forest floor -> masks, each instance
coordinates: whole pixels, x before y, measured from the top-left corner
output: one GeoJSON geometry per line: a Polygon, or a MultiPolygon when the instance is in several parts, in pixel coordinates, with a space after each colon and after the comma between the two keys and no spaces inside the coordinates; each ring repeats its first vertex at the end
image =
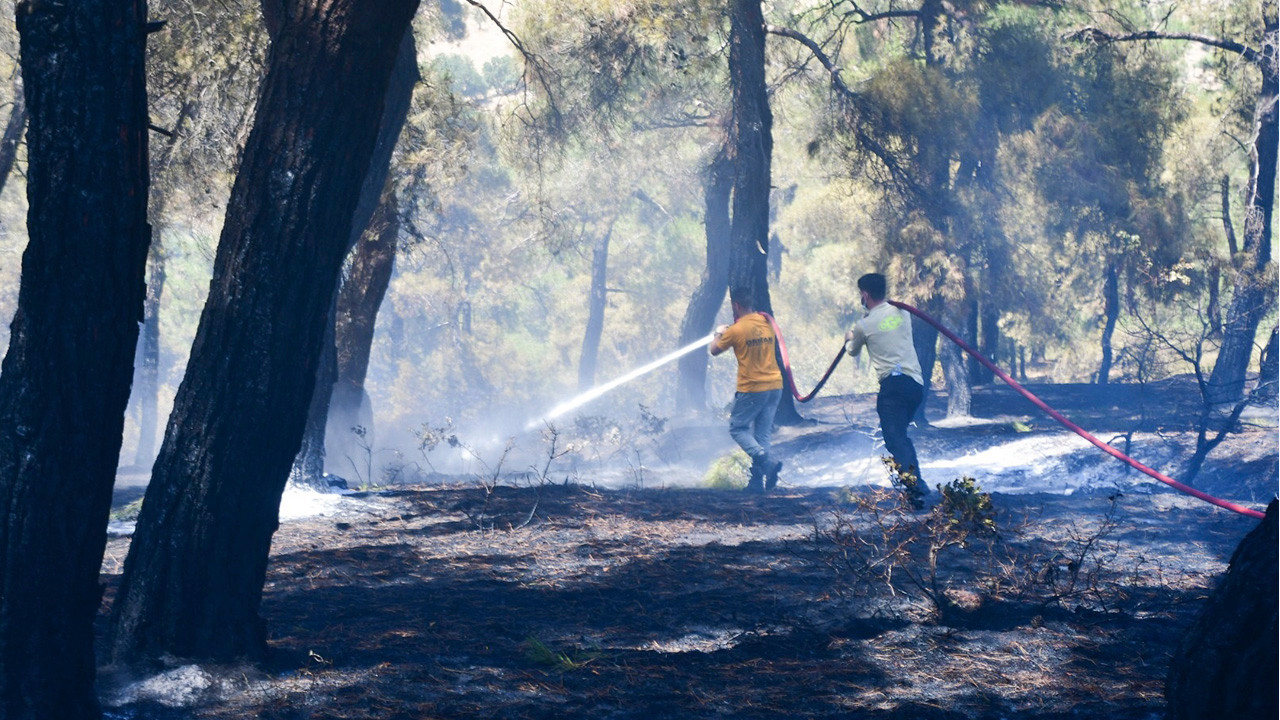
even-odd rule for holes
{"type": "MultiPolygon", "coordinates": [[[[999,391],[978,391],[973,422],[929,427],[915,432],[931,481],[942,482],[967,473],[992,492],[994,532],[976,522],[965,538],[935,491],[925,511],[911,512],[892,489],[839,474],[874,452],[874,446],[848,448],[874,415],[871,397],[836,398],[810,411],[820,424],[779,434],[778,451],[789,462],[782,486],[765,498],[662,480],[662,466],[647,467],[643,481],[604,488],[582,474],[567,482],[525,481],[492,485],[479,479],[371,489],[283,521],[275,537],[262,609],[271,640],[265,663],[216,666],[174,663],[145,674],[107,667],[100,672],[100,692],[108,718],[415,718],[956,718],[1159,718],[1164,714],[1163,685],[1172,652],[1254,520],[1202,503],[1130,474],[1092,448],[1080,449],[999,391]]],[[[1175,466],[1185,453],[1193,389],[1175,383],[1136,399],[1124,388],[1044,387],[1069,415],[1086,427],[1149,435],[1143,449],[1173,448],[1164,459],[1175,466]]],[[[1277,416],[1275,405],[1258,411],[1211,455],[1197,485],[1260,508],[1276,493],[1277,416]]],[[[103,572],[108,613],[129,539],[109,541],[103,572]]]]}

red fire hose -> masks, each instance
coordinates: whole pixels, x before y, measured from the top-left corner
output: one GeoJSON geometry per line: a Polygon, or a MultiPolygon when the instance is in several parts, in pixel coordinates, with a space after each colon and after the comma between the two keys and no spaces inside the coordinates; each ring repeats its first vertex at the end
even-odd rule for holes
{"type": "MultiPolygon", "coordinates": [[[[1245,515],[1261,519],[1266,516],[1262,512],[1220,499],[1186,485],[1142,464],[1087,432],[1041,400],[954,333],[926,313],[908,304],[890,300],[890,304],[914,315],[932,326],[987,368],[1007,384],[1051,417],[1104,452],[1124,462],[1135,469],[1182,492],[1217,506],[1245,515]]],[[[784,368],[784,376],[798,402],[806,402],[814,397],[830,376],[845,353],[844,346],[813,391],[806,396],[801,396],[795,386],[787,353],[780,329],[770,315],[761,313],[768,319],[777,337],[784,368]]]]}

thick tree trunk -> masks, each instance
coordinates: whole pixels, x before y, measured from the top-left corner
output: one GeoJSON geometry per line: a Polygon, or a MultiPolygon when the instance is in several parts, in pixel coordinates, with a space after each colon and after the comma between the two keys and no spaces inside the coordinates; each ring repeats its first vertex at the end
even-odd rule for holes
{"type": "Polygon", "coordinates": [[[588,301],[588,317],[580,354],[578,370],[578,390],[583,391],[593,388],[599,345],[603,330],[605,310],[607,303],[607,271],[609,246],[616,216],[607,229],[595,242],[592,251],[592,278],[588,301]]]}
{"type": "MultiPolygon", "coordinates": [[[[406,32],[401,42],[387,90],[382,118],[368,172],[362,184],[348,240],[348,255],[361,238],[377,209],[388,180],[391,158],[410,108],[413,90],[420,78],[417,62],[415,41],[411,32],[406,32]]],[[[317,372],[316,387],[309,410],[301,448],[290,473],[290,481],[322,489],[327,486],[322,478],[325,465],[326,431],[333,388],[337,378],[335,335],[331,326],[326,332],[323,360],[317,372]]],[[[279,22],[267,8],[275,7],[274,3],[263,2],[269,26],[279,22]]],[[[330,326],[336,321],[336,315],[331,311],[330,326]]]]}
{"type": "Polygon", "coordinates": [[[263,655],[266,630],[258,614],[272,533],[276,528],[279,501],[300,442],[321,353],[327,315],[350,236],[361,185],[367,178],[395,56],[417,5],[416,0],[313,0],[290,3],[271,48],[256,114],[229,202],[207,301],[142,510],[113,611],[111,651],[118,662],[162,655],[222,660],[263,655]]]}
{"type": "Polygon", "coordinates": [[[18,306],[0,379],[0,677],[0,716],[10,720],[77,720],[97,717],[93,623],[101,598],[99,574],[142,308],[149,229],[145,218],[148,189],[147,111],[144,72],[146,3],[80,0],[70,3],[20,3],[17,15],[26,106],[29,110],[27,195],[29,241],[23,257],[18,306]]]}
{"type": "Polygon", "coordinates": [[[740,287],[750,289],[757,310],[772,312],[767,276],[768,227],[772,140],[771,136],[772,118],[765,78],[765,38],[761,0],[731,0],[730,66],[733,112],[731,131],[733,148],[734,176],[730,233],[729,288],[740,287]]]}
{"type": "Polygon", "coordinates": [[[20,84],[15,90],[12,109],[3,134],[0,138],[0,191],[2,191],[11,173],[16,160],[18,146],[22,138],[22,134],[27,122],[26,102],[20,84]]]}
{"type": "Polygon", "coordinates": [[[1118,318],[1120,305],[1119,290],[1119,271],[1115,264],[1117,260],[1112,257],[1106,270],[1103,289],[1104,309],[1104,325],[1100,339],[1102,357],[1095,384],[1104,385],[1108,384],[1113,361],[1112,339],[1118,318]]]}
{"type": "Polygon", "coordinates": [[[361,408],[369,405],[364,383],[369,365],[377,317],[393,273],[400,227],[398,206],[393,192],[387,191],[368,229],[355,248],[347,276],[339,292],[335,328],[337,378],[333,385],[329,414],[330,435],[344,438],[350,444],[364,443],[364,447],[340,446],[328,449],[341,457],[366,452],[372,447],[374,435],[371,421],[361,419],[361,408]],[[365,430],[358,435],[352,429],[358,426],[365,430]]]}
{"type": "Polygon", "coordinates": [[[1277,503],[1273,500],[1260,524],[1245,537],[1232,556],[1228,570],[1206,603],[1200,615],[1183,638],[1171,662],[1165,688],[1169,717],[1173,720],[1215,720],[1219,718],[1273,719],[1279,711],[1277,674],[1280,670],[1277,655],[1277,567],[1280,562],[1277,552],[1277,503]]]}
{"type": "Polygon", "coordinates": [[[1251,150],[1251,170],[1247,196],[1242,255],[1237,262],[1233,293],[1223,328],[1223,343],[1209,381],[1207,399],[1214,404],[1234,402],[1243,396],[1248,365],[1251,359],[1258,326],[1275,301],[1275,281],[1268,271],[1271,259],[1272,213],[1275,197],[1280,110],[1278,106],[1276,3],[1272,0],[1263,3],[1265,23],[1265,43],[1261,65],[1263,80],[1255,114],[1255,133],[1251,150]]]}
{"type": "MultiPolygon", "coordinates": [[[[772,140],[772,120],[765,75],[765,35],[761,0],[732,0],[730,8],[730,52],[729,63],[732,91],[733,116],[731,130],[735,165],[731,220],[729,286],[749,288],[757,310],[773,314],[767,274],[772,140]]],[[[775,417],[775,423],[782,425],[795,424],[802,421],[790,392],[785,389],[775,417]]]]}
{"type": "MultiPolygon", "coordinates": [[[[707,335],[711,330],[727,291],[729,274],[730,221],[729,206],[733,185],[733,164],[726,147],[722,147],[707,167],[704,186],[706,263],[700,284],[692,295],[683,320],[680,339],[681,347],[707,335]]],[[[676,395],[677,411],[701,411],[706,409],[707,354],[695,352],[681,357],[678,364],[678,379],[676,395]]]]}

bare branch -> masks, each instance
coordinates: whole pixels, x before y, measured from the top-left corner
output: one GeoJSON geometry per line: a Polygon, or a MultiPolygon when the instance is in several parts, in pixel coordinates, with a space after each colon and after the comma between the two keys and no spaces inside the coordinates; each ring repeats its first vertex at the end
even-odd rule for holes
{"type": "Polygon", "coordinates": [[[1241,55],[1245,60],[1261,67],[1264,63],[1264,57],[1256,50],[1238,42],[1216,38],[1195,33],[1174,33],[1152,30],[1116,35],[1095,27],[1085,27],[1063,36],[1065,39],[1102,44],[1125,42],[1139,42],[1153,40],[1179,40],[1199,43],[1241,55]]]}
{"type": "Polygon", "coordinates": [[[866,132],[860,121],[864,110],[865,102],[861,96],[850,89],[840,75],[840,70],[817,42],[796,30],[766,24],[765,29],[767,33],[790,38],[799,42],[807,47],[828,72],[833,86],[846,106],[851,121],[850,128],[860,146],[876,157],[885,167],[900,186],[919,197],[924,197],[925,193],[924,188],[907,172],[884,144],[866,132]]]}
{"type": "Polygon", "coordinates": [[[881,20],[908,17],[920,17],[920,10],[905,10],[889,11],[878,13],[867,13],[859,8],[856,8],[848,14],[856,18],[855,24],[862,24],[881,20]]]}
{"type": "Polygon", "coordinates": [[[547,99],[557,127],[563,125],[563,117],[556,103],[551,86],[545,75],[545,67],[537,55],[527,49],[518,36],[504,25],[493,12],[478,0],[466,0],[467,3],[481,10],[508,39],[533,70],[538,81],[547,95],[547,99]]]}
{"type": "Polygon", "coordinates": [[[839,91],[847,95],[853,95],[853,93],[844,82],[840,75],[840,69],[831,60],[817,43],[805,35],[793,29],[770,25],[766,25],[764,29],[767,33],[790,38],[795,40],[806,46],[829,73],[833,84],[839,91]]]}

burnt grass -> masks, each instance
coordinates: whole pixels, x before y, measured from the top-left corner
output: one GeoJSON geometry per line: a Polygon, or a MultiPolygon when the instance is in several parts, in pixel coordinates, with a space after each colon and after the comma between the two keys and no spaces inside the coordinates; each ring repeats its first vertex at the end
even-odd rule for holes
{"type": "MultiPolygon", "coordinates": [[[[477,482],[386,488],[360,494],[338,515],[283,522],[275,537],[262,608],[269,634],[269,657],[257,665],[152,668],[149,672],[199,678],[176,690],[119,694],[145,674],[103,667],[99,687],[110,718],[418,719],[439,718],[856,718],[906,720],[990,718],[1158,718],[1165,714],[1164,681],[1172,654],[1239,542],[1257,522],[1170,492],[993,495],[999,533],[938,553],[938,581],[953,604],[943,616],[905,576],[924,567],[920,553],[896,569],[894,586],[849,558],[857,553],[832,530],[843,522],[875,545],[874,515],[880,510],[922,529],[931,512],[902,514],[893,495],[866,488],[780,488],[767,498],[713,489],[599,489],[587,484],[518,483],[487,489],[477,482]]],[[[105,619],[129,540],[111,539],[104,564],[105,619]]],[[[1265,428],[1247,440],[1275,444],[1274,428],[1265,428]]],[[[1260,468],[1265,486],[1272,468],[1260,468]]]]}
{"type": "MultiPolygon", "coordinates": [[[[602,491],[578,485],[495,489],[485,509],[485,529],[474,521],[483,491],[473,487],[413,487],[372,494],[360,515],[289,522],[278,531],[262,610],[271,634],[269,660],[256,668],[209,668],[220,684],[179,708],[144,701],[121,709],[134,717],[271,718],[777,718],[983,718],[1152,717],[1163,712],[1163,682],[1171,653],[1250,520],[1161,495],[1119,498],[1115,530],[1103,538],[1091,595],[1064,602],[1025,597],[977,582],[975,554],[954,547],[940,559],[954,588],[978,605],[942,622],[917,598],[849,582],[836,545],[820,533],[826,516],[852,510],[823,489],[791,490],[761,499],[715,490],[602,491]]],[[[1014,545],[1026,556],[1051,557],[1094,535],[1112,503],[1107,497],[997,497],[998,507],[1022,526],[1014,545]]]]}

